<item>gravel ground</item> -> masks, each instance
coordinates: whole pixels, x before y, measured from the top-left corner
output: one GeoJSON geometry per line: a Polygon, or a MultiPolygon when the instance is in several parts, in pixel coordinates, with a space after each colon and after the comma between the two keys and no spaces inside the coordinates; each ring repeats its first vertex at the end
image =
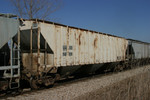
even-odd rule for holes
{"type": "Polygon", "coordinates": [[[98,76],[88,79],[75,82],[74,82],[70,84],[63,85],[48,89],[38,91],[27,94],[23,94],[15,97],[9,97],[6,99],[11,100],[72,100],[77,98],[82,95],[87,94],[92,91],[100,89],[102,89],[115,83],[126,79],[130,77],[132,77],[138,74],[144,73],[145,72],[150,71],[150,65],[148,66],[140,67],[138,68],[123,72],[121,72],[105,76],[98,76]]]}

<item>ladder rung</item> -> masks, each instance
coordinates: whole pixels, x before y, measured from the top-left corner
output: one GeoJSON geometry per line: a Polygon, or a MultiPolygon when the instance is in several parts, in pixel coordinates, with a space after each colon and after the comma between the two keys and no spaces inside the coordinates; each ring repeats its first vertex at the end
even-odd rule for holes
{"type": "Polygon", "coordinates": [[[18,87],[14,87],[12,88],[11,86],[11,89],[15,89],[19,88],[19,86],[18,87]]]}
{"type": "Polygon", "coordinates": [[[19,87],[19,82],[11,82],[10,85],[10,89],[15,89],[19,87]],[[13,86],[14,84],[15,86],[13,86]],[[15,84],[16,84],[17,85],[15,85],[15,84]]]}
{"type": "Polygon", "coordinates": [[[18,84],[18,82],[11,82],[11,84],[18,84]]]}
{"type": "Polygon", "coordinates": [[[11,58],[14,59],[20,59],[18,58],[11,58]]]}
{"type": "Polygon", "coordinates": [[[19,49],[12,49],[15,51],[19,51],[19,49]]]}
{"type": "Polygon", "coordinates": [[[19,77],[19,74],[14,74],[13,77],[19,77]]]}

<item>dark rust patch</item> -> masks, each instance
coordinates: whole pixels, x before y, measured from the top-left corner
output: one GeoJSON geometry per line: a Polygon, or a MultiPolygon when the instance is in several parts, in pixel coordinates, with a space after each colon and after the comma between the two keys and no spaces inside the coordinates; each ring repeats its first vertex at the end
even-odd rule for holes
{"type": "Polygon", "coordinates": [[[94,47],[97,48],[98,37],[97,39],[97,36],[94,40],[94,47]]]}
{"type": "Polygon", "coordinates": [[[82,34],[80,32],[79,39],[79,45],[81,45],[81,38],[82,34]]]}

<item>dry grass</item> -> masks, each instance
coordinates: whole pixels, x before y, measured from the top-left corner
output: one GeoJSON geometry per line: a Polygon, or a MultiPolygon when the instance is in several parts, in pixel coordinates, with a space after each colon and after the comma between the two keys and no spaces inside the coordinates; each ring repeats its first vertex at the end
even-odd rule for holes
{"type": "Polygon", "coordinates": [[[89,93],[81,96],[77,98],[74,99],[79,100],[150,100],[150,71],[140,74],[137,75],[124,80],[116,83],[108,87],[101,89],[96,90],[89,93]]]}

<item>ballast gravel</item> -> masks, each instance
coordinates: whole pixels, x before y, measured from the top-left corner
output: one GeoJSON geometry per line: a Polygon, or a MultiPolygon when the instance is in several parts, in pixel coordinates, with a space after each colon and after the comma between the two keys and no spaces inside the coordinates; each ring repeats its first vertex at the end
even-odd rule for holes
{"type": "Polygon", "coordinates": [[[142,73],[149,71],[150,71],[150,64],[149,66],[139,67],[135,69],[130,70],[123,72],[116,73],[109,75],[104,76],[100,76],[82,80],[68,84],[62,85],[52,88],[42,90],[33,92],[28,94],[29,93],[25,94],[27,93],[18,96],[12,97],[8,97],[7,100],[72,100],[82,95],[87,94],[92,91],[99,89],[102,89],[117,82],[121,81],[128,78],[136,75],[142,73]]]}

